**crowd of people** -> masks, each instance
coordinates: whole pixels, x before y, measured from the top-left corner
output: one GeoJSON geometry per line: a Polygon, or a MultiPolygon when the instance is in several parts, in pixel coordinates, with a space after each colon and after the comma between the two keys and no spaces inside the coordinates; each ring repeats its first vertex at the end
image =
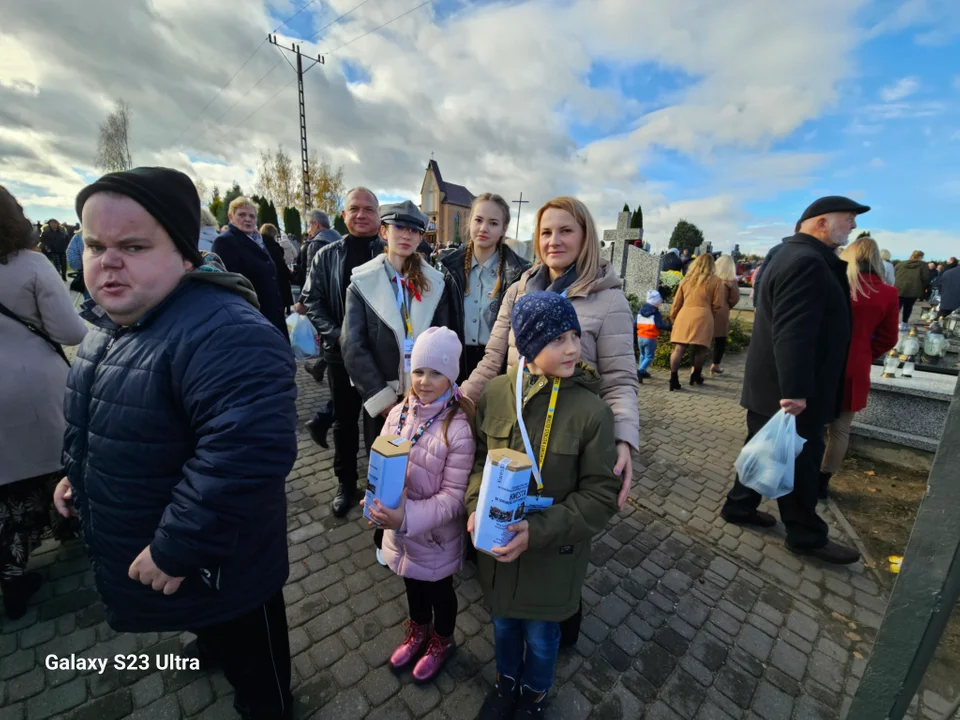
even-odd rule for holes
{"type": "MultiPolygon", "coordinates": [[[[374,192],[361,186],[347,192],[343,214],[348,233],[340,238],[323,212],[311,213],[306,241],[294,246],[272,225],[257,225],[256,205],[240,196],[228,208],[229,225],[218,232],[187,175],[160,167],[107,174],[81,191],[76,200],[86,300],[78,317],[59,273],[58,259],[33,254],[38,238],[13,196],[0,187],[0,305],[15,322],[4,327],[2,401],[36,411],[13,422],[0,441],[6,462],[0,470],[0,503],[31,507],[0,532],[0,583],[8,616],[22,614],[41,581],[25,565],[52,503],[62,522],[76,518],[111,628],[130,632],[190,631],[197,636],[189,649],[205,667],[220,666],[236,691],[235,708],[244,718],[288,718],[292,711],[289,644],[282,588],[288,576],[285,480],[297,458],[296,368],[285,323],[291,310],[310,319],[322,352],[311,373],[327,381],[331,400],[307,426],[321,445],[332,425],[337,489],[331,512],[340,519],[358,504],[360,429],[367,455],[379,435],[410,441],[404,495],[396,508],[372,502],[371,553],[404,580],[409,613],[404,639],[389,657],[390,665],[424,683],[436,676],[454,649],[457,600],[452,583],[469,553],[487,452],[505,447],[528,455],[533,465],[528,514],[512,524],[509,544],[472,556],[493,617],[497,681],[478,711],[481,718],[542,717],[560,648],[577,642],[591,540],[628,499],[639,440],[638,394],[662,329],[672,329],[671,390],[679,389],[679,361],[688,347],[694,356],[691,385],[701,385],[709,345],[714,345],[712,373],[720,374],[730,310],[739,298],[733,257],[703,254],[691,262],[665,321],[655,287],[635,319],[614,268],[601,257],[599,237],[588,207],[573,197],[554,197],[536,212],[532,267],[505,244],[510,208],[500,195],[485,192],[474,200],[462,245],[439,253],[423,244],[428,218],[410,201],[381,206],[374,192]],[[79,345],[71,368],[59,345],[79,345]]],[[[845,450],[852,414],[864,404],[870,361],[896,339],[897,302],[874,240],[862,237],[837,256],[866,206],[830,196],[809,206],[791,237],[765,260],[742,397],[751,437],[781,408],[797,417],[798,433],[808,441],[797,460],[795,490],[778,501],[789,550],[841,564],[856,560],[856,551],[831,542],[815,506],[845,450]]],[[[737,480],[722,511],[728,523],[771,527],[777,520],[758,510],[760,496],[737,480]]]]}

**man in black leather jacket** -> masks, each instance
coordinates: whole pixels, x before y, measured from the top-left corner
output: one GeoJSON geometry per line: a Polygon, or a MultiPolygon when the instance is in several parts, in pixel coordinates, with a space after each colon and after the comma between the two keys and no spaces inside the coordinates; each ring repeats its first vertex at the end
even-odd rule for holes
{"type": "MultiPolygon", "coordinates": [[[[344,517],[354,501],[358,477],[357,456],[359,449],[359,432],[358,423],[362,409],[362,398],[352,384],[344,366],[340,348],[346,293],[353,269],[383,252],[383,244],[379,237],[379,204],[374,192],[358,186],[347,193],[343,215],[349,234],[321,248],[314,258],[301,297],[308,316],[321,338],[324,359],[327,363],[327,378],[332,397],[334,417],[333,434],[335,449],[334,470],[339,486],[332,510],[337,517],[344,517]]],[[[370,438],[370,429],[365,427],[365,444],[368,452],[376,433],[370,438]]]]}

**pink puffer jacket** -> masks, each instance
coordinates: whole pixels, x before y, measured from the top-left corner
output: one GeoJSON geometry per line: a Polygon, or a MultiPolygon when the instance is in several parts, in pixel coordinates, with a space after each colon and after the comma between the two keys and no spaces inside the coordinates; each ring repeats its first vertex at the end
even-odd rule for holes
{"type": "MultiPolygon", "coordinates": [[[[399,533],[388,530],[384,534],[382,550],[388,566],[400,576],[425,581],[437,581],[456,573],[462,568],[465,528],[465,494],[473,464],[476,444],[470,423],[462,411],[453,419],[447,431],[448,444],[444,443],[442,430],[445,414],[454,410],[445,409],[446,401],[439,401],[426,405],[413,397],[401,435],[410,440],[424,422],[435,416],[440,415],[413,447],[408,460],[406,475],[407,497],[404,522],[399,533]]],[[[392,408],[381,434],[396,434],[403,402],[392,408]]]]}

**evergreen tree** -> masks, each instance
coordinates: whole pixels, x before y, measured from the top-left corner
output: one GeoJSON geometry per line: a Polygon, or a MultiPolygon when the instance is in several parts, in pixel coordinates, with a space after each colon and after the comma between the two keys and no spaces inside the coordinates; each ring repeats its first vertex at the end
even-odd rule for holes
{"type": "Polygon", "coordinates": [[[228,213],[230,203],[235,199],[243,195],[243,193],[236,181],[224,197],[222,205],[219,212],[217,214],[218,223],[222,226],[228,223],[228,213]]]}
{"type": "Polygon", "coordinates": [[[337,214],[334,219],[333,228],[342,235],[348,234],[348,230],[344,220],[341,214],[337,214]]]}
{"type": "Polygon", "coordinates": [[[214,216],[219,221],[220,210],[223,205],[223,200],[220,195],[219,187],[214,185],[212,199],[208,206],[208,208],[214,216]]]}
{"type": "Polygon", "coordinates": [[[704,236],[702,232],[696,225],[685,220],[681,219],[674,228],[669,243],[670,248],[686,249],[693,253],[697,247],[704,243],[704,236]]]}
{"type": "Polygon", "coordinates": [[[625,203],[623,207],[622,213],[623,212],[630,212],[630,209],[627,203],[625,203]]]}
{"type": "Polygon", "coordinates": [[[269,219],[266,221],[273,224],[279,228],[280,224],[275,205],[272,201],[268,201],[267,210],[269,219]]]}
{"type": "Polygon", "coordinates": [[[642,209],[640,205],[638,204],[637,208],[634,212],[631,219],[630,226],[632,228],[636,228],[643,229],[643,218],[642,209]]]}
{"type": "Polygon", "coordinates": [[[277,222],[275,220],[275,213],[273,218],[271,215],[269,201],[265,198],[255,196],[250,198],[257,204],[258,212],[258,224],[261,225],[269,223],[277,226],[277,222]]]}
{"type": "Polygon", "coordinates": [[[283,210],[283,221],[284,231],[299,240],[302,235],[301,217],[299,212],[296,208],[288,207],[283,210]]]}

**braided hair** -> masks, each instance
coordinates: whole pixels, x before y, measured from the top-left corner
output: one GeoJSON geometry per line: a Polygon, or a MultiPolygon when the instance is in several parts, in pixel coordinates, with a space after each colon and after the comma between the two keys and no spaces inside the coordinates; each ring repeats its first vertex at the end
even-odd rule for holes
{"type": "Polygon", "coordinates": [[[505,254],[503,250],[504,241],[506,236],[506,229],[510,221],[510,207],[501,195],[490,193],[482,193],[473,200],[469,216],[470,220],[465,229],[465,253],[464,260],[465,282],[464,294],[469,296],[469,278],[472,266],[474,241],[470,235],[470,229],[475,211],[479,203],[487,201],[495,203],[501,211],[503,216],[503,233],[497,242],[498,263],[495,286],[492,291],[492,296],[498,296],[502,285],[503,273],[505,262],[505,254]]]}

